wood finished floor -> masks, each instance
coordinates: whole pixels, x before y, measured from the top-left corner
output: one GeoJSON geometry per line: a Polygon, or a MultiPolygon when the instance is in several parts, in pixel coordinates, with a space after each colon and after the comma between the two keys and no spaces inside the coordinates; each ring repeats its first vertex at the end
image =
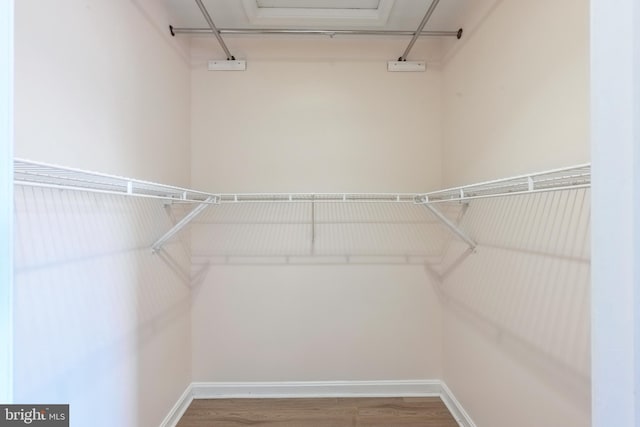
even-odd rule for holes
{"type": "Polygon", "coordinates": [[[193,401],[176,427],[197,427],[214,426],[218,427],[247,426],[286,427],[302,426],[325,427],[351,426],[452,427],[459,426],[439,397],[421,397],[419,398],[343,398],[297,399],[199,399],[193,401]]]}

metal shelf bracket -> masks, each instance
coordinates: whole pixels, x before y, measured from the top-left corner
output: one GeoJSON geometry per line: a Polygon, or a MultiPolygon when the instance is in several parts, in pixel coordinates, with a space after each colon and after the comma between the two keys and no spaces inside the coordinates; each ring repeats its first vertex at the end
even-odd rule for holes
{"type": "Polygon", "coordinates": [[[212,204],[216,204],[220,202],[216,196],[211,196],[204,200],[203,203],[199,204],[183,218],[179,221],[152,245],[152,251],[155,253],[159,251],[166,242],[186,226],[209,206],[212,204]]]}
{"type": "Polygon", "coordinates": [[[461,239],[468,244],[471,250],[475,250],[477,243],[472,239],[462,230],[455,224],[447,218],[438,210],[433,206],[425,202],[424,206],[434,214],[450,231],[461,239]]]}

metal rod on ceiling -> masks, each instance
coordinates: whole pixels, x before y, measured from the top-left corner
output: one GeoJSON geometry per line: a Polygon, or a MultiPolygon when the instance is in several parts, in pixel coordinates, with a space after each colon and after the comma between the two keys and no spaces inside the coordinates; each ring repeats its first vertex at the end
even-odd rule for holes
{"type": "Polygon", "coordinates": [[[202,0],[195,0],[211,30],[216,37],[219,43],[227,56],[227,60],[235,60],[235,58],[230,52],[221,36],[219,31],[216,27],[211,17],[206,8],[202,2],[202,0]]]}
{"type": "Polygon", "coordinates": [[[401,61],[405,61],[410,51],[423,30],[423,29],[430,18],[439,2],[439,0],[433,0],[423,19],[414,34],[412,38],[407,47],[402,55],[398,60],[401,61]]]}
{"type": "MultiPolygon", "coordinates": [[[[389,36],[414,36],[416,32],[412,31],[384,30],[342,30],[320,29],[259,29],[239,28],[235,29],[227,28],[222,28],[218,29],[218,34],[235,35],[274,35],[278,34],[289,35],[323,35],[327,36],[346,35],[389,36]]],[[[170,26],[171,35],[182,34],[210,34],[213,30],[206,28],[190,28],[188,27],[178,28],[170,26]]],[[[418,36],[437,37],[455,37],[460,38],[462,34],[462,29],[455,31],[422,31],[418,36]]]]}

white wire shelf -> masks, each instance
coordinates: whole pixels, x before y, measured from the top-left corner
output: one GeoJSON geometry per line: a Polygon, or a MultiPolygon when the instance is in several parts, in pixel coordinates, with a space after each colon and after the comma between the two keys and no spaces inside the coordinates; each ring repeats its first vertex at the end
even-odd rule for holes
{"type": "Polygon", "coordinates": [[[283,203],[292,202],[303,203],[342,202],[365,203],[436,203],[549,191],[583,188],[589,187],[591,181],[590,164],[585,164],[451,188],[425,193],[230,193],[216,194],[113,175],[66,167],[22,159],[14,159],[14,183],[18,185],[43,187],[165,199],[179,202],[212,204],[245,203],[283,203]]]}
{"type": "Polygon", "coordinates": [[[18,185],[92,192],[110,194],[166,199],[178,202],[191,203],[214,203],[217,199],[216,195],[183,188],[112,175],[21,159],[14,159],[14,183],[18,185]]]}
{"type": "MultiPolygon", "coordinates": [[[[463,201],[482,198],[584,188],[590,187],[591,177],[589,164],[575,166],[452,188],[426,193],[255,193],[215,194],[145,181],[21,159],[14,159],[14,184],[19,185],[50,188],[163,199],[181,203],[193,203],[198,204],[152,245],[153,252],[160,250],[165,243],[191,222],[211,205],[246,203],[407,203],[424,205],[448,228],[473,249],[476,245],[474,240],[431,204],[444,202],[463,201]]],[[[315,231],[315,210],[312,210],[312,223],[315,231]]]]}
{"type": "Polygon", "coordinates": [[[574,166],[529,174],[463,186],[455,187],[422,194],[417,197],[416,202],[426,204],[469,200],[492,197],[518,195],[548,191],[555,191],[588,188],[591,184],[591,164],[583,164],[574,166]]]}

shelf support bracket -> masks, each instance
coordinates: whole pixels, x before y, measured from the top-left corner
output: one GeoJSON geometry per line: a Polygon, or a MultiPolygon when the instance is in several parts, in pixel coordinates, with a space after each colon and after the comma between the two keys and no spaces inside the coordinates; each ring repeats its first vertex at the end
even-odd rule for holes
{"type": "Polygon", "coordinates": [[[427,203],[423,205],[432,212],[450,231],[461,239],[468,244],[471,250],[474,250],[477,245],[477,243],[472,239],[454,223],[448,219],[439,211],[434,207],[427,203]]]}
{"type": "Polygon", "coordinates": [[[152,250],[154,253],[160,250],[165,243],[172,237],[186,226],[195,218],[205,209],[211,204],[216,202],[216,197],[212,196],[206,199],[200,204],[198,205],[190,212],[183,218],[179,221],[169,230],[152,245],[152,250]]]}

